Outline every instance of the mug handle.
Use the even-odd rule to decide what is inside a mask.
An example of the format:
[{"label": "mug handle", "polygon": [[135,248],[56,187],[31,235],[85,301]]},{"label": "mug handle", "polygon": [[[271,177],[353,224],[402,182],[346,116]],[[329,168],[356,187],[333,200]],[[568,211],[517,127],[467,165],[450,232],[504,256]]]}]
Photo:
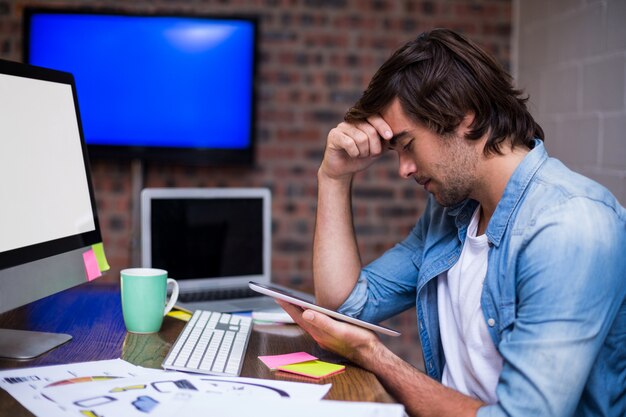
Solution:
[{"label": "mug handle", "polygon": [[179,292],[179,288],[178,283],[173,279],[168,277],[166,285],[173,284],[173,288],[172,293],[170,299],[165,307],[163,315],[165,316],[172,309],[178,298]]}]

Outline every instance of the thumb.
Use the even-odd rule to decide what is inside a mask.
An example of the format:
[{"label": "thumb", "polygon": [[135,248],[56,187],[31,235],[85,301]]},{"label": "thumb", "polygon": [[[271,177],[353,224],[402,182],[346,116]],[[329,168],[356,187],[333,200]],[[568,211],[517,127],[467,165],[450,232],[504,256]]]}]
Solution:
[{"label": "thumb", "polygon": [[332,330],[336,322],[331,318],[322,313],[316,312],[312,310],[305,310],[302,315],[303,319],[320,329],[327,332]]},{"label": "thumb", "polygon": [[315,313],[311,310],[305,310],[302,315],[302,316],[305,320],[309,322],[313,322],[315,319]]}]

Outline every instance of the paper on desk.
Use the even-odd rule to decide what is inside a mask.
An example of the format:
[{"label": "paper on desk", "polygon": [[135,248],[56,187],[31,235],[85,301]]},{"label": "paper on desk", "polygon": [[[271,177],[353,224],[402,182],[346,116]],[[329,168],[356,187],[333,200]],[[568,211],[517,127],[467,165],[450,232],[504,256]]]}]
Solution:
[{"label": "paper on desk", "polygon": [[[248,378],[229,378],[193,375],[179,372],[160,371],[137,377],[111,380],[92,383],[48,387],[41,392],[44,396],[51,399],[72,415],[122,416],[126,417],[141,416],[156,411],[173,398],[171,394],[192,392],[201,394],[210,402],[225,397],[231,397],[230,402],[239,402],[254,403],[266,399],[278,398],[299,399],[310,401],[317,401],[324,397],[330,388],[330,384],[322,386],[310,384]],[[251,401],[232,400],[239,397],[251,398]]]},{"label": "paper on desk", "polygon": [[220,398],[209,398],[197,392],[190,391],[183,393],[170,394],[170,398],[151,413],[151,417],[163,417],[180,416],[178,417],[209,415],[213,417],[240,417],[244,416],[267,417],[292,417],[296,415],[300,417],[317,417],[325,415],[333,416],[368,417],[404,417],[404,407],[399,404],[391,404],[356,402],[338,401],[314,401],[299,399],[266,398],[256,401],[233,401],[225,396]]},{"label": "paper on desk", "polygon": [[279,355],[274,355],[260,356],[258,357],[264,364],[270,368],[270,370],[274,370],[283,365],[288,365],[296,363],[309,361],[319,359],[305,352],[296,352],[294,353],[285,354]]},{"label": "paper on desk", "polygon": [[273,309],[269,310],[261,310],[252,312],[252,316],[253,320],[257,321],[275,323],[280,323],[291,324],[295,323],[291,317],[282,309]]},{"label": "paper on desk", "polygon": [[0,386],[31,412],[38,416],[54,417],[59,416],[67,416],[66,412],[55,403],[41,395],[41,391],[47,386],[58,385],[82,385],[77,382],[84,380],[102,380],[106,378],[119,378],[132,377],[152,372],[152,370],[136,366],[120,359],[51,366],[13,369],[0,371]]},{"label": "paper on desk", "polygon": [[[204,380],[207,384],[211,384],[211,390],[232,391],[239,393],[244,392],[256,395],[260,390],[264,391],[273,391],[280,394],[280,397],[287,398],[298,398],[310,400],[321,400],[328,392],[332,385],[330,383],[322,385],[296,382],[239,377],[214,377],[208,376],[199,376],[200,379]],[[272,394],[271,396],[277,396]]]},{"label": "paper on desk", "polygon": [[89,411],[98,412],[105,411],[107,415],[145,416],[144,410],[155,408],[154,399],[167,402],[171,393],[188,391],[192,385],[196,392],[215,398],[225,395],[250,396],[255,399],[276,397],[297,399],[318,400],[325,397],[332,384],[319,385],[293,382],[257,379],[203,376],[145,368],[133,365],[120,359],[112,360],[0,371],[0,386],[4,389],[36,416],[57,417],[72,415],[84,417],[84,413]]}]

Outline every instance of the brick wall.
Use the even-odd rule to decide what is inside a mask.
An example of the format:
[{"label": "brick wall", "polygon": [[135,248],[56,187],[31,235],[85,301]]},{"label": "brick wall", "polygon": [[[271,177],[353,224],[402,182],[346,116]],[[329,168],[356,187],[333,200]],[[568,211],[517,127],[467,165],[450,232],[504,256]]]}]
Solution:
[{"label": "brick wall", "polygon": [[[21,10],[28,5],[102,5],[131,11],[215,14],[257,14],[260,19],[257,165],[252,168],[219,168],[156,164],[145,164],[143,184],[147,186],[188,187],[269,187],[273,194],[273,274],[278,282],[307,290],[312,290],[311,265],[311,245],[316,205],[316,172],[321,158],[327,132],[341,120],[344,113],[361,94],[374,72],[395,49],[422,31],[435,27],[449,27],[463,32],[486,47],[508,66],[510,41],[511,4],[509,0],[449,0],[411,1],[377,0],[246,0],[78,1],[46,1],[0,0],[0,57],[21,61]],[[389,155],[355,181],[354,194],[355,223],[363,261],[369,262],[406,235],[423,209],[426,194],[413,182],[398,179],[396,157]],[[137,236],[133,234],[132,197],[131,167],[129,163],[93,161],[93,177],[105,247],[112,270],[106,279],[117,279],[119,270],[133,264],[133,254],[137,249]],[[412,343],[403,343],[416,338],[414,310],[392,320],[391,325],[401,328],[405,333],[402,340],[395,339],[395,349],[404,357],[416,363],[421,360]]]},{"label": "brick wall", "polygon": [[622,0],[608,0],[596,1],[573,0],[566,2],[519,1],[516,25],[518,29],[517,68],[519,84],[530,94],[531,110],[546,132],[546,147],[550,153],[575,170],[603,184],[613,192],[622,204],[626,203],[626,67],[626,3]]}]

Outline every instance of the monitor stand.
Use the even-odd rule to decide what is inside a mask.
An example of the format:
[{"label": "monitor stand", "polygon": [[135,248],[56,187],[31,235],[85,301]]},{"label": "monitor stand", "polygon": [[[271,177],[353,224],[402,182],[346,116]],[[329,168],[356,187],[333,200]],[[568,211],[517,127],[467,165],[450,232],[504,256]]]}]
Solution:
[{"label": "monitor stand", "polygon": [[0,358],[5,358],[23,360],[32,359],[67,342],[72,339],[71,335],[59,333],[50,333],[8,329],[0,329]]}]

